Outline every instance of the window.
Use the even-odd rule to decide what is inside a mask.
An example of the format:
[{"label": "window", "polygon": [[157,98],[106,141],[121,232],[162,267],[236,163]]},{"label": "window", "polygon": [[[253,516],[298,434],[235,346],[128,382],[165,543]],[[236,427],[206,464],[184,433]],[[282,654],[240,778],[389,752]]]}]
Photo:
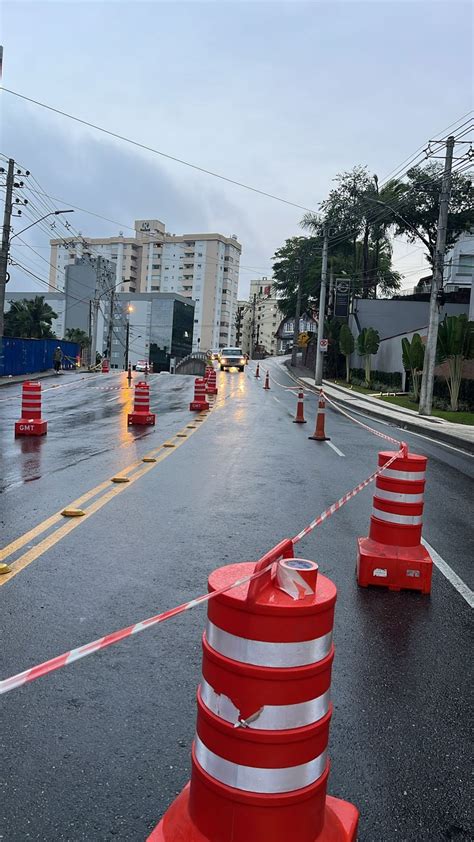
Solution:
[{"label": "window", "polygon": [[202,264],[197,264],[197,268],[202,268]]},{"label": "window", "polygon": [[203,255],[203,254],[202,252],[198,252],[197,256],[200,257],[204,256]]},{"label": "window", "polygon": [[463,254],[459,256],[459,263],[458,267],[457,274],[464,275],[472,275],[474,272],[474,254]]},{"label": "window", "polygon": [[160,264],[152,264],[152,269],[160,269]]},{"label": "window", "polygon": [[197,324],[198,324],[199,320],[198,319],[194,319],[194,323]]}]

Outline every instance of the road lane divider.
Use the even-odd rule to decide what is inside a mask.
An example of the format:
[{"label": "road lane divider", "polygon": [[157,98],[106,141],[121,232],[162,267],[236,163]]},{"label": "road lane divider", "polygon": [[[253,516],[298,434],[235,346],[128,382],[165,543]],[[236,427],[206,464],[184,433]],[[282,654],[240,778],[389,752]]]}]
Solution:
[{"label": "road lane divider", "polygon": [[[270,570],[276,562],[283,558],[290,542],[292,546],[304,538],[346,504],[391,466],[400,455],[400,452],[394,454],[383,464],[378,467],[367,479],[360,483],[325,510],[291,539],[285,539],[262,556],[255,565],[255,571],[242,579],[238,578],[218,591],[207,593],[166,611],[74,649],[34,667],[28,669],[19,674],[0,681],[0,695],[21,686],[71,663],[112,645],[139,632],[152,627],[207,602],[219,593],[223,593],[258,578]],[[86,511],[85,519],[103,506],[108,501],[101,497]],[[79,525],[84,519],[75,519],[61,527],[64,535]],[[43,543],[49,546],[54,544],[59,530],[46,538]],[[120,486],[110,490],[105,497],[110,499],[123,490]],[[142,469],[143,473],[153,469],[154,465],[147,465]],[[164,451],[157,461],[164,459],[168,454]],[[255,596],[255,587],[251,591]],[[39,548],[33,548],[32,553]]]},{"label": "road lane divider", "polygon": [[[124,469],[118,477],[108,479],[78,498],[65,508],[70,509],[78,509],[98,496],[97,500],[85,508],[84,516],[76,518],[57,528],[38,543],[31,547],[22,555],[14,560],[10,561],[16,553],[64,521],[63,509],[45,520],[32,529],[9,544],[0,551],[0,563],[9,560],[8,568],[0,577],[0,586],[4,585],[11,579],[79,525],[85,521],[100,508],[158,464],[173,451],[185,443],[185,439],[180,439],[174,442],[170,441],[162,444],[145,455],[154,459],[153,463],[144,464],[142,459],[136,461]],[[190,438],[199,427],[190,431],[186,438]],[[111,482],[118,479],[111,490]],[[163,450],[171,445],[173,449]]]}]

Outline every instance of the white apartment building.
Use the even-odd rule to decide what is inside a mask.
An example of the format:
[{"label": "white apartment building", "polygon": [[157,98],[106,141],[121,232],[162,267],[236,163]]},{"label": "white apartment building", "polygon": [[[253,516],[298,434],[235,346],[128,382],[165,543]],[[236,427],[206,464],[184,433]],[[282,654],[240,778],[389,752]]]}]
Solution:
[{"label": "white apartment building", "polygon": [[134,221],[135,237],[124,237],[121,231],[117,237],[105,238],[87,238],[81,237],[51,240],[51,256],[50,285],[59,290],[64,289],[65,267],[80,256],[106,257],[116,264],[116,289],[120,292],[129,293],[174,292],[195,301],[193,350],[223,347],[234,343],[241,246],[235,235],[229,237],[216,233],[202,233],[177,235],[166,232],[164,223],[155,219]]},{"label": "white apartment building", "polygon": [[278,306],[278,300],[272,293],[272,281],[265,277],[250,281],[250,288],[249,301],[245,303],[245,308],[241,319],[242,351],[252,354],[257,346],[268,354],[274,356],[277,352],[277,340],[276,333],[283,316]]},{"label": "white apartment building", "polygon": [[446,293],[455,292],[464,288],[470,289],[469,319],[474,321],[474,228],[463,233],[459,238],[451,249],[447,253],[445,258],[444,281],[444,289]]}]

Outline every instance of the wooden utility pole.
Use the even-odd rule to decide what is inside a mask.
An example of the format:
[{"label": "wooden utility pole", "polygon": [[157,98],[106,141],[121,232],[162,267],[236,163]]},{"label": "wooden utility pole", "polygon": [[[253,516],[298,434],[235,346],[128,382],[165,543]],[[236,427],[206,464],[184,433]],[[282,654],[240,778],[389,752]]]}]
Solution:
[{"label": "wooden utility pole", "polygon": [[438,295],[442,288],[450,194],[451,190],[451,175],[454,145],[455,143],[454,136],[447,138],[445,164],[439,201],[439,212],[437,232],[437,239],[434,256],[429,309],[429,320],[420,393],[419,415],[431,415],[434,380],[434,372],[436,356],[439,318],[439,309]]}]

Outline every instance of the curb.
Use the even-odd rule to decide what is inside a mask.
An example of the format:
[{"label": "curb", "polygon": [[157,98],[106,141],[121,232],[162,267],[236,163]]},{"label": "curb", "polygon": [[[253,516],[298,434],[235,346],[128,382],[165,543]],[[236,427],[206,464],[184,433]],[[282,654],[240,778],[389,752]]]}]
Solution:
[{"label": "curb", "polygon": [[[354,412],[359,412],[379,420],[387,421],[397,427],[412,432],[425,436],[426,438],[448,444],[470,454],[474,454],[474,442],[467,441],[435,427],[428,430],[415,422],[405,421],[389,417],[385,414],[376,410],[369,406],[369,408],[361,407],[354,407],[353,403],[349,402],[338,396],[336,397],[330,396],[334,401],[342,404],[345,408],[350,409]],[[320,390],[316,387],[312,387],[304,381],[297,377],[298,383],[318,395]]]}]

